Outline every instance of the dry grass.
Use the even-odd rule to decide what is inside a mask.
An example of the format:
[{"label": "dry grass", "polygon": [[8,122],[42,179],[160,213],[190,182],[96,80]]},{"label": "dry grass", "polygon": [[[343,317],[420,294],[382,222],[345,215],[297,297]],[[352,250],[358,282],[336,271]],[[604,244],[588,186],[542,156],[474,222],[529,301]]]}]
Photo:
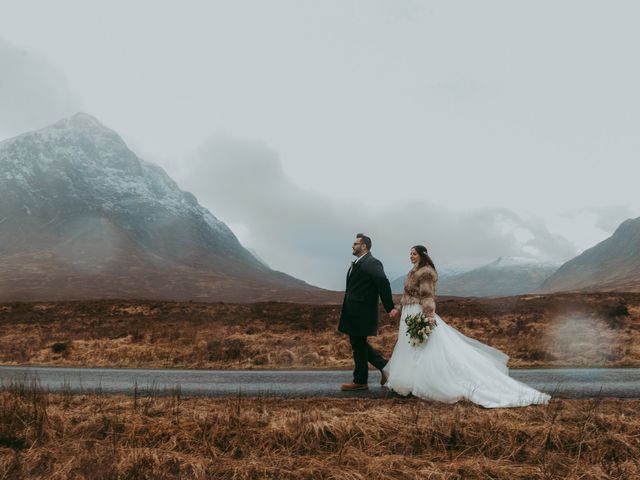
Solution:
[{"label": "dry grass", "polygon": [[443,405],[411,399],[368,400],[364,399],[180,398],[179,392],[167,397],[126,397],[51,395],[26,385],[15,385],[0,393],[0,479],[220,479],[586,479],[640,479],[640,465],[636,456],[640,448],[640,400],[553,400],[549,405],[517,409],[485,410],[470,404]]},{"label": "dry grass", "polygon": [[[350,347],[346,336],[335,331],[341,306],[280,303],[234,304],[201,304],[186,302],[122,302],[105,300],[89,302],[52,302],[0,304],[0,364],[212,368],[350,368],[352,364]],[[511,356],[510,367],[557,366],[640,366],[640,294],[595,293],[524,296],[493,299],[439,299],[437,312],[449,323],[468,335],[504,351]],[[386,355],[390,355],[397,338],[397,323],[383,314],[380,335],[372,340]]]}]

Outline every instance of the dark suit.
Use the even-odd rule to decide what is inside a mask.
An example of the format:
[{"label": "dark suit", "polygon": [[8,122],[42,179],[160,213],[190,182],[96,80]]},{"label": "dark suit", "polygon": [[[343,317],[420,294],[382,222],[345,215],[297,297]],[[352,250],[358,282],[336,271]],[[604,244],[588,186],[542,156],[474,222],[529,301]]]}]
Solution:
[{"label": "dark suit", "polygon": [[384,271],[382,263],[370,254],[369,252],[357,261],[348,272],[345,292],[338,330],[349,335],[355,364],[354,375],[354,383],[366,384],[368,379],[368,362],[381,370],[388,362],[374,349],[367,343],[367,336],[375,336],[378,332],[378,298],[380,298],[386,311],[390,312],[394,307],[390,285]]}]

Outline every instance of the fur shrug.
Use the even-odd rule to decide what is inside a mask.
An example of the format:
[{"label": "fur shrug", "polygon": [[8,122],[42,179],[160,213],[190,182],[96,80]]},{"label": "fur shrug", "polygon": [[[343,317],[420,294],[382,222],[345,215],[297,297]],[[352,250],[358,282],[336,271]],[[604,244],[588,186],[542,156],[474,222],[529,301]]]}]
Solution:
[{"label": "fur shrug", "polygon": [[435,313],[435,298],[436,284],[438,277],[437,273],[429,264],[419,268],[414,268],[409,272],[405,281],[403,294],[400,301],[401,305],[420,304],[424,315],[428,317],[433,317]]}]

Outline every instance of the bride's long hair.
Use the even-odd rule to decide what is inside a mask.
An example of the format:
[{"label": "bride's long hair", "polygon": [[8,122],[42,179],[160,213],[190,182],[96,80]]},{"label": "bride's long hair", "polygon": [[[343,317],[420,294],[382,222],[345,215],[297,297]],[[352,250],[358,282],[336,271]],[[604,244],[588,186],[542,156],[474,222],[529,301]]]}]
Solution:
[{"label": "bride's long hair", "polygon": [[433,269],[437,271],[433,261],[432,260],[429,255],[426,247],[422,245],[416,245],[412,247],[419,255],[421,257],[417,267],[418,268],[424,267],[426,265],[430,265]]}]

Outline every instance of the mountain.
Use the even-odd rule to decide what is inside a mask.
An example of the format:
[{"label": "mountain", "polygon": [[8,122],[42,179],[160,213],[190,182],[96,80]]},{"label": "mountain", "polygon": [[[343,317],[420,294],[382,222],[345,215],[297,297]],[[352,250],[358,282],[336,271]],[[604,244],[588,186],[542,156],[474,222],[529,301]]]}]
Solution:
[{"label": "mountain", "polygon": [[576,291],[622,291],[635,292],[640,291],[640,218],[625,220],[616,230],[613,235],[569,261],[560,267],[557,272],[545,281],[539,290],[543,292]]},{"label": "mountain", "polygon": [[395,279],[390,282],[391,289],[393,294],[399,294],[403,293],[404,284],[406,276],[402,276]]},{"label": "mountain", "polygon": [[242,246],[229,228],[198,203],[193,195],[184,191],[159,167],[137,157],[117,134],[89,115],[81,113],[38,131],[27,133],[0,143],[0,301],[17,300],[111,298],[136,298],[211,301],[255,301],[262,300],[323,301],[329,293],[283,273],[272,270]]},{"label": "mountain", "polygon": [[[467,267],[457,266],[440,266],[436,265],[438,276],[438,281],[441,282],[445,279],[449,277],[456,276],[467,272],[471,270],[471,269]],[[404,286],[406,275],[403,275],[397,278],[396,278],[390,282],[392,293],[397,294],[403,294]]]},{"label": "mountain", "polygon": [[[436,266],[438,274],[439,280],[440,282],[445,278],[463,273],[469,269],[458,266]],[[402,275],[401,277],[396,278],[390,282],[391,287],[393,294],[402,294],[403,292],[406,275]]]},{"label": "mountain", "polygon": [[440,278],[437,287],[438,295],[461,296],[475,296],[479,297],[519,295],[531,292],[539,288],[543,281],[556,271],[557,265],[542,263],[530,259],[511,257],[501,257],[493,262],[470,271],[451,276]]}]

